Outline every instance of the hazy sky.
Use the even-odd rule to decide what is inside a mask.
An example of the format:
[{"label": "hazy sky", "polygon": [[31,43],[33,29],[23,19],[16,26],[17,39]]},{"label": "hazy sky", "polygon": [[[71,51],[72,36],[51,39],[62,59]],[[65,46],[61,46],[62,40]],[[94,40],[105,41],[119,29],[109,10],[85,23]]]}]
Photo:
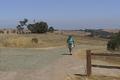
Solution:
[{"label": "hazy sky", "polygon": [[24,18],[28,18],[30,21],[30,22],[36,19],[36,21],[45,21],[50,25],[48,26],[53,26],[60,29],[70,29],[89,28],[120,28],[120,0],[0,0],[0,26],[3,27],[15,27],[18,23],[18,21],[24,19]]}]

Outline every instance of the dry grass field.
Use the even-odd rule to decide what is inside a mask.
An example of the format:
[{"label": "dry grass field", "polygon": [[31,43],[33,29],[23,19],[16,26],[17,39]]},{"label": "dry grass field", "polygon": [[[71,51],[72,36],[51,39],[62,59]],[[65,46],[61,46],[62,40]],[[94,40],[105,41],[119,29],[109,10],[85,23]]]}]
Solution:
[{"label": "dry grass field", "polygon": [[[65,36],[50,34],[32,34],[28,35],[30,34],[26,34],[24,35],[0,35],[0,40],[1,44],[0,42],[0,47],[9,47],[13,48],[11,47],[16,48],[36,48],[47,47],[62,46],[63,46],[64,43],[65,45],[64,39],[65,41]],[[38,39],[38,43],[36,43],[32,42],[33,37],[34,38],[37,38]]]},{"label": "dry grass field", "polygon": [[[0,37],[0,43],[1,41],[0,46],[0,47],[4,47],[19,48],[34,48],[49,47],[63,46],[67,45],[66,44],[67,35],[63,35],[51,33],[46,33],[48,34],[28,34],[18,35],[14,34],[8,35],[3,34],[5,35],[1,34]],[[106,44],[106,40],[102,39],[97,39],[99,38],[93,39],[94,38],[83,37],[77,36],[75,35],[74,37],[76,41],[77,46],[78,45],[82,44],[93,45],[104,45]],[[36,43],[32,42],[32,40],[33,38],[37,38],[38,39],[38,43]]]}]

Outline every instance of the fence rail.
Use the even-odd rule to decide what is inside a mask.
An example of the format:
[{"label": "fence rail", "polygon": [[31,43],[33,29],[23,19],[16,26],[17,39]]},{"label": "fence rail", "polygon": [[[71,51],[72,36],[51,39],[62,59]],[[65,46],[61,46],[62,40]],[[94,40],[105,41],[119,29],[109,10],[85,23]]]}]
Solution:
[{"label": "fence rail", "polygon": [[110,57],[108,56],[116,57],[120,57],[120,54],[116,54],[108,53],[92,53],[91,50],[87,50],[86,53],[87,56],[86,57],[87,61],[86,59],[87,63],[86,61],[87,65],[86,63],[87,72],[87,76],[90,76],[92,73],[92,67],[106,68],[111,69],[120,69],[120,66],[115,66],[101,65],[93,65],[92,63],[92,59],[91,61],[93,55],[94,56],[99,56],[104,57],[102,56],[106,56]]},{"label": "fence rail", "polygon": [[92,67],[97,67],[102,68],[115,69],[120,69],[120,67],[118,66],[113,66],[101,65],[92,65]]},{"label": "fence rail", "polygon": [[120,54],[116,54],[108,53],[91,53],[91,55],[96,56],[109,56],[120,57]]}]

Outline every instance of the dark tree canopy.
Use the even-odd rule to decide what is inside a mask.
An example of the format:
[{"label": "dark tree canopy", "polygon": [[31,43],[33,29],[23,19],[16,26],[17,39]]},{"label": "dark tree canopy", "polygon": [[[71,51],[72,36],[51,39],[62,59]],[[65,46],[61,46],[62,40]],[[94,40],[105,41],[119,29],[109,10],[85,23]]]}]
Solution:
[{"label": "dark tree canopy", "polygon": [[16,27],[18,31],[19,34],[22,34],[23,32],[24,27],[20,26],[22,25],[17,25]]},{"label": "dark tree canopy", "polygon": [[24,29],[25,28],[23,27],[28,25],[26,24],[28,21],[29,20],[25,18],[23,21],[19,21],[20,25],[16,25],[18,26],[16,27],[18,31],[19,34],[22,34]]},{"label": "dark tree canopy", "polygon": [[108,41],[107,48],[109,50],[120,50],[120,32],[116,34],[111,38],[112,39]]},{"label": "dark tree canopy", "polygon": [[29,20],[25,18],[23,21],[19,21],[19,22],[21,26],[25,26],[28,21]]},{"label": "dark tree canopy", "polygon": [[47,23],[42,21],[43,22],[38,22],[34,24],[30,24],[26,27],[33,33],[46,33],[48,31],[48,27]]},{"label": "dark tree canopy", "polygon": [[48,31],[50,32],[54,32],[54,28],[52,27],[53,26],[49,27]]},{"label": "dark tree canopy", "polygon": [[52,27],[51,26],[48,30],[48,24],[47,23],[43,21],[39,22],[35,22],[35,21],[34,19],[34,24],[27,24],[28,20],[28,19],[25,18],[24,20],[20,21],[19,20],[19,25],[17,26],[16,27],[18,31],[18,33],[25,33],[23,31],[26,26],[28,29],[29,30],[33,33],[45,33],[49,31],[52,32],[54,31],[54,28]]}]

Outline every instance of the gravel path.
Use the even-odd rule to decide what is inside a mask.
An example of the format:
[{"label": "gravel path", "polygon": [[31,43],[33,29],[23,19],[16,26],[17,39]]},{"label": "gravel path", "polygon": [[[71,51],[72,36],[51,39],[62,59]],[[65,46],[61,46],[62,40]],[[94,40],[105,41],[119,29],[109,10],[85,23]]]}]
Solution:
[{"label": "gravel path", "polygon": [[[11,48],[6,49],[4,48],[0,49],[0,80],[65,80],[65,78],[69,76],[70,77],[75,74],[85,74],[86,70],[85,69],[86,62],[84,58],[78,59],[76,56],[77,53],[75,53],[72,55],[67,55],[68,53],[66,48],[62,47],[61,48],[57,48],[37,49],[9,49]],[[108,77],[108,73],[111,76],[120,76],[120,70],[113,70],[105,69],[93,68],[93,75],[107,75]],[[95,61],[98,63],[108,64],[108,63],[101,61]],[[79,46],[75,49],[83,48],[81,47],[85,48],[87,46]]]}]

